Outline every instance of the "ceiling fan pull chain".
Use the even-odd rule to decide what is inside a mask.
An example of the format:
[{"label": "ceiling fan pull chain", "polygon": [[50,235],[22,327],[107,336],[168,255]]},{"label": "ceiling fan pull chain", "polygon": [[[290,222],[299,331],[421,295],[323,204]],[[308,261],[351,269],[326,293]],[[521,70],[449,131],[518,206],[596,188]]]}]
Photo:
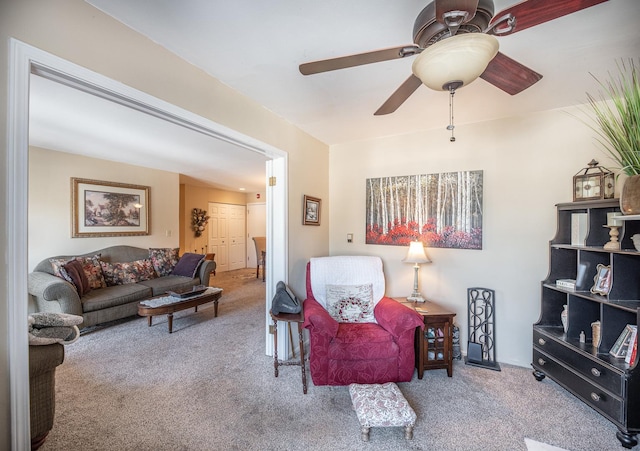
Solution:
[{"label": "ceiling fan pull chain", "polygon": [[449,104],[450,122],[448,126],[447,125],[447,130],[451,130],[451,133],[450,142],[455,142],[454,130],[455,126],[454,127],[453,105],[453,98],[455,93],[455,89],[453,86],[449,86],[450,98]]}]

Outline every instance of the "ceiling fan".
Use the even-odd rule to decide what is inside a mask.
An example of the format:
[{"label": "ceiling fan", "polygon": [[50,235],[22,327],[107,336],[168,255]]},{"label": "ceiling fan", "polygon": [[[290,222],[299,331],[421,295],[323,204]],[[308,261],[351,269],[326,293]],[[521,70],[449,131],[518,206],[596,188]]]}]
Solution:
[{"label": "ceiling fan", "polygon": [[[608,0],[526,0],[512,6],[494,15],[494,0],[434,0],[421,11],[415,21],[413,31],[413,44],[300,64],[299,69],[303,76],[417,55],[436,43],[440,44],[448,39],[474,33],[496,36],[505,36],[595,5]],[[478,76],[488,82],[508,93],[514,95],[526,89],[541,79],[542,75],[497,51],[497,40],[493,58],[471,81]],[[416,74],[416,66],[414,62],[413,74],[394,92],[374,114],[381,115],[392,113],[410,97],[423,82]],[[432,88],[452,91],[466,84],[460,80],[452,81],[440,87],[428,86]],[[445,47],[439,51],[443,53],[448,51]]]}]

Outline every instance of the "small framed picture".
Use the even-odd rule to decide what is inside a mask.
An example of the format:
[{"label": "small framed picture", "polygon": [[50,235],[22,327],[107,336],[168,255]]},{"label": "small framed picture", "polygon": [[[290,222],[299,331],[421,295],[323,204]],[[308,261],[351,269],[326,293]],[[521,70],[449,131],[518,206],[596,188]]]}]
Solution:
[{"label": "small framed picture", "polygon": [[594,284],[590,291],[594,294],[597,294],[605,296],[608,295],[611,289],[611,284],[612,280],[611,273],[611,267],[608,265],[598,264],[596,274],[594,278]]},{"label": "small framed picture", "polygon": [[303,214],[303,225],[313,225],[320,226],[321,201],[319,198],[304,195]]}]

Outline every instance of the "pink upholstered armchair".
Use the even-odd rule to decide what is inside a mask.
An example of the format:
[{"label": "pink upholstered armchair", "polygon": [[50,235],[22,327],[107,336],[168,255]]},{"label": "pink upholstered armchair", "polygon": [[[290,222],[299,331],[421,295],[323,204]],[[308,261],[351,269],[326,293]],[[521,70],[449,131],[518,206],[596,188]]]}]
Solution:
[{"label": "pink upholstered armchair", "polygon": [[307,266],[307,298],[304,302],[305,327],[310,332],[310,371],[314,385],[347,385],[353,383],[367,384],[410,381],[413,375],[415,362],[414,346],[415,328],[425,326],[420,315],[396,301],[385,296],[385,282],[380,257],[347,256],[312,258]]}]

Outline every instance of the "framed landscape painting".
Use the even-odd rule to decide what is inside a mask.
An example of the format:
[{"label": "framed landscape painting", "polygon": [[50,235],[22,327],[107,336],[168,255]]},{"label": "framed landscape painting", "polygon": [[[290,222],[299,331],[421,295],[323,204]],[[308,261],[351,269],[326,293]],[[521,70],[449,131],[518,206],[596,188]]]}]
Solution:
[{"label": "framed landscape painting", "polygon": [[483,171],[477,170],[407,176],[372,178],[366,180],[366,244],[398,245],[408,246],[411,241],[419,240],[429,247],[469,249],[482,249],[483,181]]},{"label": "framed landscape painting", "polygon": [[150,188],[145,186],[77,178],[72,178],[72,237],[140,236],[150,234]]}]

